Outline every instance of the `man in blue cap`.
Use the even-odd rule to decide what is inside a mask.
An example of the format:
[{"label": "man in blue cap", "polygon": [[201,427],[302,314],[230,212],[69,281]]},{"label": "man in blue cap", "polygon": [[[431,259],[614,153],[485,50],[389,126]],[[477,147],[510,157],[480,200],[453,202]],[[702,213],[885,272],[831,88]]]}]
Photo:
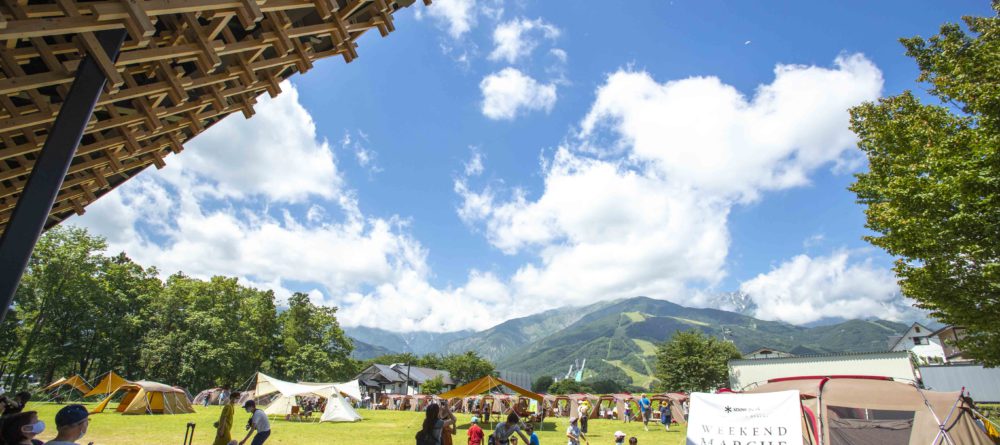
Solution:
[{"label": "man in blue cap", "polygon": [[57,412],[55,419],[57,430],[57,436],[52,440],[46,443],[46,445],[77,445],[76,441],[80,439],[86,434],[89,423],[89,414],[87,410],[83,405],[75,404],[65,406]]}]

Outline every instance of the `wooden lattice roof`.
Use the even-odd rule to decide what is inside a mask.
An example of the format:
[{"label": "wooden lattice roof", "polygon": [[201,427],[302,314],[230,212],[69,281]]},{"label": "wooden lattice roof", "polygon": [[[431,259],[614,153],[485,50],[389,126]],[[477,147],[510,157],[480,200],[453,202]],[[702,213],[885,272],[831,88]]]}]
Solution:
[{"label": "wooden lattice roof", "polygon": [[[108,79],[45,227],[53,225],[74,214],[82,214],[86,206],[150,165],[162,168],[168,155],[183,150],[184,143],[229,114],[239,112],[252,117],[257,96],[266,92],[273,97],[280,93],[279,82],[297,72],[308,71],[316,59],[338,55],[349,63],[357,56],[355,39],[373,27],[383,36],[394,30],[392,13],[416,0],[0,0],[0,232],[4,229],[84,54],[91,55]],[[94,32],[124,28],[129,33],[117,62],[112,62],[99,43]]]}]

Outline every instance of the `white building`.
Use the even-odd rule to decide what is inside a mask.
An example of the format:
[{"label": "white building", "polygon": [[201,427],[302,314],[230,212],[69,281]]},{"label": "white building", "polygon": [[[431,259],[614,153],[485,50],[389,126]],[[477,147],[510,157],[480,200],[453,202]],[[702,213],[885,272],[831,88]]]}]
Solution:
[{"label": "white building", "polygon": [[912,352],[920,364],[939,364],[947,362],[946,355],[941,341],[938,336],[934,335],[935,332],[920,323],[913,323],[907,331],[901,336],[894,336],[889,338],[889,350],[894,351],[907,351]]},{"label": "white building", "polygon": [[771,358],[742,359],[729,361],[730,388],[734,390],[748,389],[773,379],[787,377],[808,376],[858,375],[891,377],[898,380],[916,381],[918,377],[908,351],[886,351],[884,352],[850,353]]}]

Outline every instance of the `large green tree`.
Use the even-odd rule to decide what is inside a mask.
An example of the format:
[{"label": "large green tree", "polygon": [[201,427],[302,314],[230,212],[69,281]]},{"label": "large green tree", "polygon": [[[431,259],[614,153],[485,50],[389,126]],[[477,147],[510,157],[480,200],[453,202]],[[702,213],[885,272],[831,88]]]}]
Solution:
[{"label": "large green tree", "polygon": [[307,294],[295,293],[288,301],[289,306],[278,318],[282,356],[276,360],[287,378],[309,381],[340,381],[350,379],[357,371],[354,361],[348,357],[353,349],[353,344],[340,327],[336,317],[336,308],[316,305],[311,302]]},{"label": "large green tree", "polygon": [[[927,39],[916,37],[901,40],[908,55],[916,60],[920,73],[918,80],[929,85],[928,93],[940,100],[940,104],[924,104],[910,91],[851,109],[851,128],[860,137],[859,147],[867,154],[870,170],[859,175],[851,188],[866,207],[867,227],[878,233],[865,239],[898,258],[894,266],[903,292],[943,322],[967,328],[967,334],[958,344],[967,354],[990,366],[1000,366],[1000,256],[1000,56],[1000,17],[965,17],[968,33],[958,24],[943,25],[939,34]],[[1000,15],[1000,2],[994,0],[993,7]]]},{"label": "large green tree", "polygon": [[659,345],[656,356],[656,371],[655,376],[660,382],[660,390],[675,392],[709,391],[729,385],[728,361],[741,358],[741,354],[733,343],[715,338],[696,330],[675,333],[670,340]]}]

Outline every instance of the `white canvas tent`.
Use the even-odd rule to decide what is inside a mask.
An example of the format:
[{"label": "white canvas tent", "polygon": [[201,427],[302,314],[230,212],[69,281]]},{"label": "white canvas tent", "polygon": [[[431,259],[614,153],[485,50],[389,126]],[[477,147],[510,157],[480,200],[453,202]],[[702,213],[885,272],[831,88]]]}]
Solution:
[{"label": "white canvas tent", "polygon": [[[269,415],[284,416],[292,413],[292,407],[296,405],[296,396],[316,396],[327,399],[326,407],[319,421],[341,422],[362,420],[362,418],[341,395],[340,385],[347,390],[351,389],[349,385],[342,384],[293,383],[280,380],[258,372],[253,396],[257,398],[277,393],[281,395],[264,408],[264,412]],[[354,387],[357,388],[357,382],[354,380]]]}]

